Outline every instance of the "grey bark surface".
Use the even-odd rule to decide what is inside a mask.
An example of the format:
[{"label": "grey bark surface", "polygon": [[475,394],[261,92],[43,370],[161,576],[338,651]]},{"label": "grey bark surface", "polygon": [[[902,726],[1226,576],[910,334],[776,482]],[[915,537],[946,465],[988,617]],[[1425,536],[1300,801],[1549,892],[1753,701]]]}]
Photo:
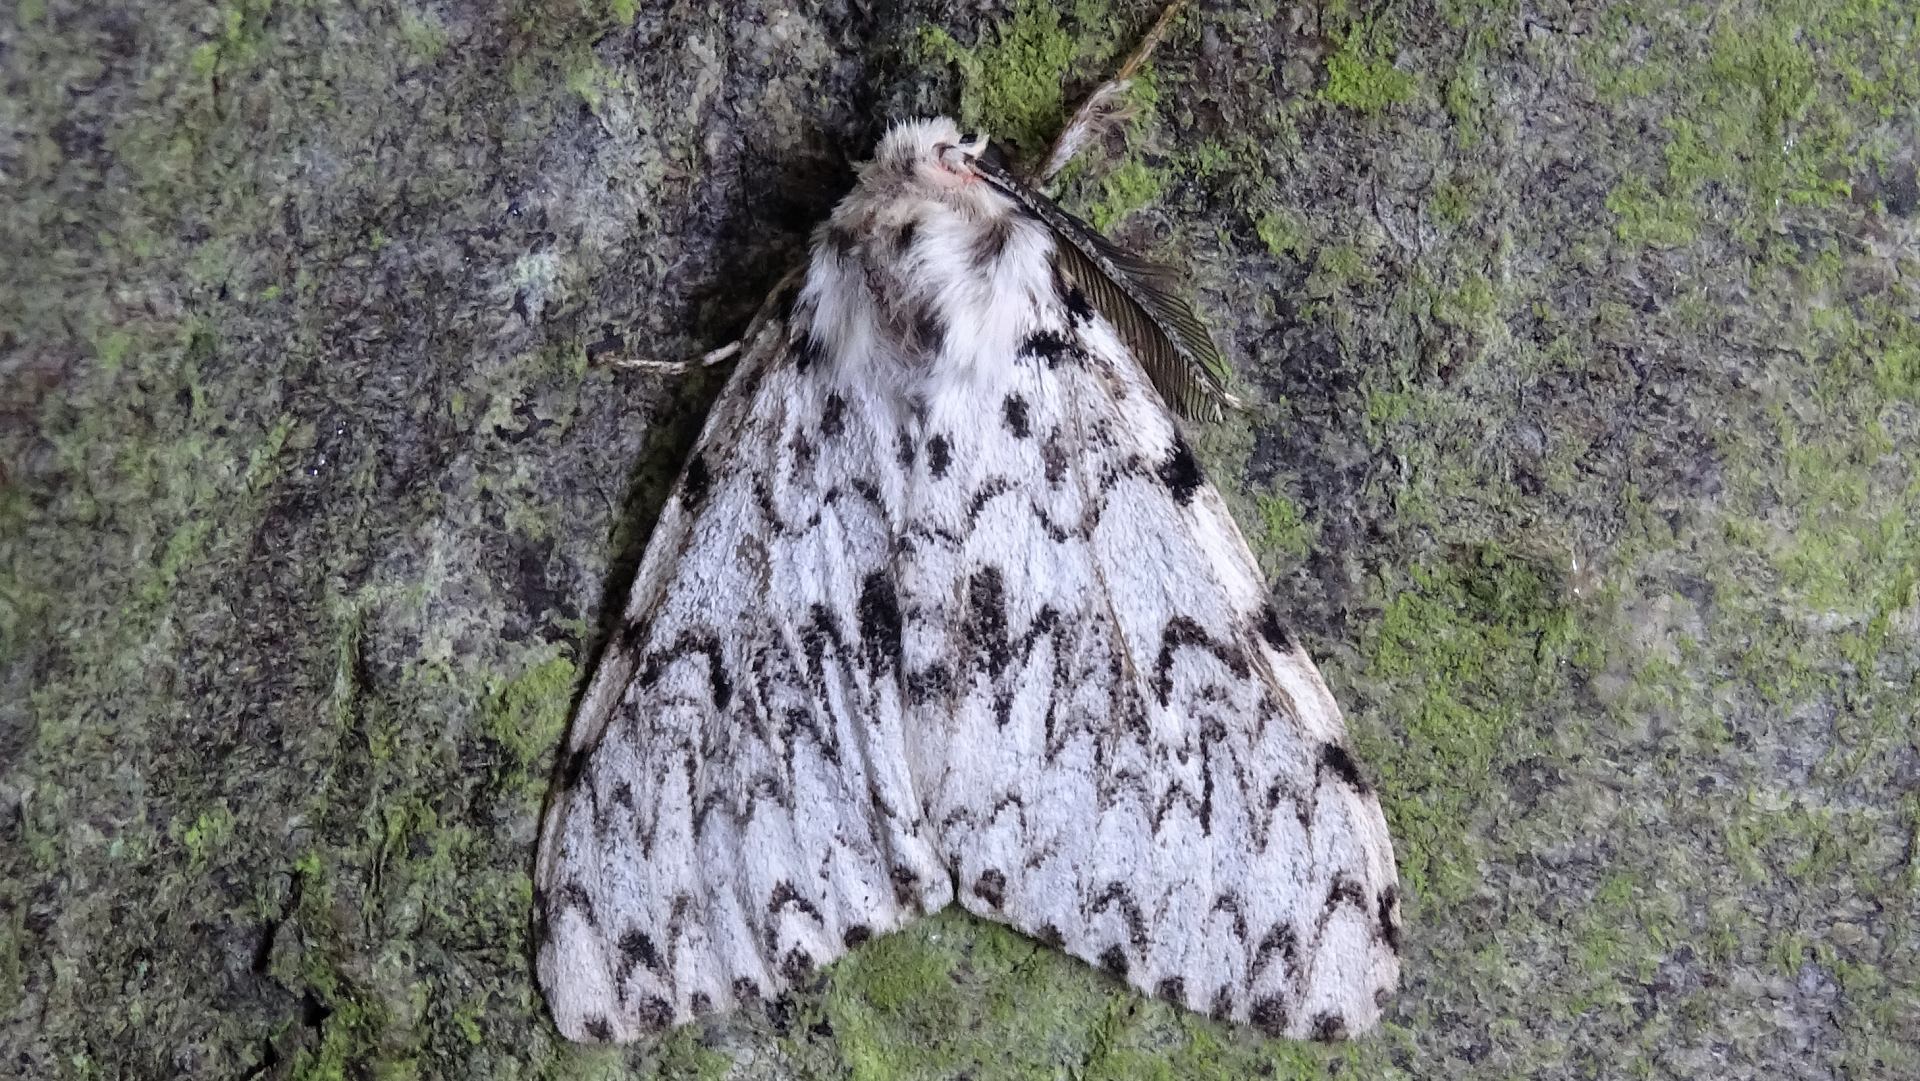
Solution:
[{"label": "grey bark surface", "polygon": [[578,1049],[557,1037],[531,978],[528,872],[554,748],[721,372],[668,379],[613,368],[614,356],[683,361],[736,335],[891,119],[954,111],[1032,156],[1154,17],[1152,4],[597,3],[19,2],[0,17],[0,1073],[29,1078],[796,1077],[1902,1077],[1920,1072],[1920,612],[1919,39],[1910,2],[1202,4],[1180,20],[1133,97],[1140,114],[1062,179],[1060,200],[1129,248],[1185,267],[1254,408],[1191,433],[1341,703],[1394,830],[1407,902],[1406,975],[1382,1029],[1348,1046],[1274,1042],[1158,1004],[1006,930],[950,913],[858,949],[805,994],[627,1049]]}]

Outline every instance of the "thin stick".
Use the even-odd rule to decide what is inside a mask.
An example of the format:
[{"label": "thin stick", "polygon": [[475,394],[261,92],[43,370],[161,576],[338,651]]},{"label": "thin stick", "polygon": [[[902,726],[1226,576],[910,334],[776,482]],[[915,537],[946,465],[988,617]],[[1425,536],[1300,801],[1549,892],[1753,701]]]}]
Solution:
[{"label": "thin stick", "polygon": [[1114,77],[1114,81],[1130,80],[1145,63],[1171,28],[1171,22],[1185,7],[1190,0],[1174,0],[1164,11]]},{"label": "thin stick", "polygon": [[779,299],[786,291],[799,288],[805,277],[805,268],[798,268],[786,274],[768,295],[739,339],[707,352],[697,361],[658,361],[624,357],[610,362],[617,367],[662,374],[684,374],[698,367],[715,367],[733,358],[745,350],[752,350],[767,328],[778,321],[775,314]]}]

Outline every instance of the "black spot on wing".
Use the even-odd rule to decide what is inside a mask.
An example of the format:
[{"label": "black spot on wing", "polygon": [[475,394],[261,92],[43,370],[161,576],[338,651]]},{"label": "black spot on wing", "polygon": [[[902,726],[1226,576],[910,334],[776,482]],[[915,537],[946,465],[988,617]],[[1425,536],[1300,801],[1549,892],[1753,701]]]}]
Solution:
[{"label": "black spot on wing", "polygon": [[1009,640],[1003,575],[998,567],[989,566],[978,571],[971,577],[968,588],[968,607],[965,631],[974,664],[984,668],[990,678],[997,679],[1005,670],[1011,658],[1012,646]]},{"label": "black spot on wing", "polygon": [[1173,444],[1166,458],[1157,469],[1158,476],[1181,505],[1189,504],[1198,488],[1204,483],[1204,476],[1189,446],[1181,435],[1176,431]]},{"label": "black spot on wing", "polygon": [[589,1039],[598,1042],[609,1042],[612,1038],[612,1032],[611,1027],[606,1018],[600,1015],[595,1015],[584,1019],[583,1024],[583,1029]]},{"label": "black spot on wing", "polygon": [[807,439],[805,432],[796,430],[790,444],[791,452],[795,461],[794,467],[797,471],[804,472],[810,468],[815,458],[816,454],[813,444]]},{"label": "black spot on wing", "polygon": [[1059,949],[1064,946],[1064,935],[1052,922],[1044,925],[1036,932],[1035,937],[1042,943],[1050,948]]},{"label": "black spot on wing", "polygon": [[1238,939],[1244,941],[1248,933],[1248,928],[1241,905],[1237,897],[1230,891],[1217,896],[1210,912],[1224,911],[1230,914],[1234,936]]},{"label": "black spot on wing", "polygon": [[630,652],[638,651],[645,643],[646,633],[650,625],[644,618],[628,620],[621,631],[621,642],[624,649]]},{"label": "black spot on wing", "polygon": [[563,910],[568,909],[578,911],[585,922],[591,927],[598,928],[598,923],[593,904],[584,887],[576,880],[564,884],[558,892],[558,900]]},{"label": "black spot on wing", "polygon": [[917,234],[918,220],[910,220],[900,227],[895,239],[895,253],[904,254],[912,248]]},{"label": "black spot on wing", "polygon": [[907,690],[909,699],[913,705],[923,705],[943,699],[948,695],[952,685],[951,673],[944,664],[935,664],[916,672],[910,673],[907,678]]},{"label": "black spot on wing", "polygon": [[808,620],[799,628],[802,651],[807,660],[807,672],[818,689],[825,672],[825,659],[829,647],[837,654],[844,648],[838,624],[830,609],[824,604],[816,603],[810,606]]},{"label": "black spot on wing", "polygon": [[847,404],[844,398],[836,393],[830,393],[824,402],[820,428],[822,434],[829,438],[839,436],[844,429],[844,416]]},{"label": "black spot on wing", "polygon": [[1142,910],[1123,882],[1115,881],[1110,883],[1093,902],[1090,907],[1091,912],[1098,913],[1111,908],[1118,908],[1128,929],[1129,940],[1135,949],[1144,951],[1149,944],[1146,922]]},{"label": "black spot on wing", "polygon": [[861,638],[870,671],[895,670],[902,648],[902,620],[893,583],[884,572],[875,571],[869,574],[863,582],[858,608]]},{"label": "black spot on wing", "polygon": [[1322,746],[1319,758],[1319,766],[1337,775],[1345,784],[1356,792],[1363,795],[1369,792],[1369,787],[1356,762],[1345,748],[1336,743],[1327,743]]},{"label": "black spot on wing", "polygon": [[776,1035],[783,1037],[789,1034],[794,1018],[795,1004],[791,996],[783,994],[773,998],[767,999],[764,1006],[766,1017]]},{"label": "black spot on wing", "polygon": [[927,442],[929,475],[937,479],[942,478],[946,475],[951,461],[949,443],[943,435],[935,435]]},{"label": "black spot on wing", "polygon": [[736,1002],[744,1004],[757,1000],[762,997],[761,989],[751,978],[741,977],[734,980],[731,987]]},{"label": "black spot on wing", "polygon": [[1022,356],[1031,356],[1046,360],[1049,368],[1057,367],[1061,360],[1071,352],[1073,345],[1062,335],[1049,329],[1032,333],[1022,345],[1021,352]]},{"label": "black spot on wing", "polygon": [[1366,905],[1366,894],[1361,885],[1345,875],[1336,875],[1324,904],[1324,910],[1329,912],[1343,904],[1353,905],[1364,909]]},{"label": "black spot on wing", "polygon": [[1277,958],[1291,979],[1297,974],[1299,965],[1299,937],[1290,923],[1280,922],[1271,926],[1257,947],[1249,971],[1250,977],[1256,977]]},{"label": "black spot on wing", "polygon": [[1321,1042],[1335,1042],[1347,1037],[1347,1025],[1345,1019],[1337,1013],[1324,1012],[1314,1017],[1312,1027],[1312,1039]]},{"label": "black spot on wing", "polygon": [[988,869],[981,874],[973,886],[973,893],[995,909],[1001,907],[1005,898],[1006,879],[1005,874],[997,869]]},{"label": "black spot on wing", "polygon": [[817,923],[824,923],[823,917],[817,907],[797,891],[791,882],[783,880],[776,885],[770,896],[767,908],[769,915],[777,915],[782,908],[791,907],[809,916]]},{"label": "black spot on wing", "polygon": [[1054,267],[1053,280],[1057,295],[1072,316],[1076,325],[1092,318],[1093,310],[1083,290],[1064,273],[1056,262]]},{"label": "black spot on wing", "polygon": [[1116,977],[1124,979],[1129,969],[1129,963],[1126,955],[1122,948],[1117,944],[1107,948],[1099,957],[1099,965],[1106,971]]},{"label": "black spot on wing", "polygon": [[899,465],[904,469],[910,468],[914,460],[916,453],[912,438],[904,428],[897,433],[897,446],[896,459]]},{"label": "black spot on wing", "polygon": [[636,966],[642,966],[651,971],[658,972],[660,967],[660,959],[656,948],[649,936],[637,929],[632,929],[622,936],[618,943],[618,948],[622,958],[621,979]]},{"label": "black spot on wing", "polygon": [[650,997],[639,1004],[636,1013],[636,1020],[644,1030],[652,1032],[662,1031],[671,1025],[673,1020],[673,1007],[666,999],[659,997]]},{"label": "black spot on wing", "polygon": [[1249,1022],[1268,1036],[1279,1037],[1285,1034],[1289,1018],[1287,1009],[1283,1000],[1276,996],[1267,996],[1254,1001],[1249,1013]]},{"label": "black spot on wing", "polygon": [[872,935],[871,929],[865,925],[855,925],[848,928],[843,935],[843,944],[850,950],[858,947],[871,939]]},{"label": "black spot on wing", "polygon": [[813,974],[815,966],[815,960],[801,947],[795,946],[781,959],[780,966],[781,974],[792,984],[800,984]]},{"label": "black spot on wing", "polygon": [[1209,1008],[1209,1016],[1217,1020],[1224,1021],[1231,1020],[1234,1006],[1234,999],[1229,986],[1223,985],[1217,989]]},{"label": "black spot on wing", "polygon": [[988,504],[1004,495],[1018,491],[1011,479],[1003,477],[990,478],[975,491],[968,505],[967,518],[970,525],[977,525],[980,513]]},{"label": "black spot on wing", "polygon": [[896,865],[890,872],[890,879],[894,888],[896,903],[904,906],[913,902],[920,882],[919,874],[905,865]]},{"label": "black spot on wing", "polygon": [[620,806],[631,812],[636,809],[632,788],[628,781],[622,780],[616,785],[608,802],[610,806]]},{"label": "black spot on wing", "polygon": [[1031,433],[1028,412],[1028,404],[1019,394],[1009,394],[1003,402],[1003,413],[1005,425],[1013,436],[1018,439],[1026,439]]},{"label": "black spot on wing", "polygon": [[710,491],[712,478],[703,454],[696,452],[690,459],[683,473],[680,484],[680,503],[683,509],[691,511],[698,507]]},{"label": "black spot on wing", "polygon": [[545,890],[535,887],[533,894],[532,914],[533,920],[533,932],[536,943],[544,943],[549,939],[551,926],[550,899]]},{"label": "black spot on wing", "polygon": [[1297,641],[1289,628],[1280,618],[1273,604],[1269,602],[1263,608],[1257,629],[1264,640],[1278,652],[1292,652],[1297,646]]},{"label": "black spot on wing", "polygon": [[690,997],[689,1003],[691,1012],[697,1015],[702,1015],[712,1012],[713,1006],[710,997],[704,992],[694,992]]},{"label": "black spot on wing", "polygon": [[1184,979],[1176,976],[1163,979],[1156,985],[1156,995],[1163,1000],[1182,1006],[1186,1006]]},{"label": "black spot on wing", "polygon": [[1044,476],[1049,485],[1058,485],[1067,474],[1068,456],[1066,448],[1057,432],[1042,442],[1041,451]]},{"label": "black spot on wing", "polygon": [[833,729],[821,725],[812,710],[791,705],[780,713],[782,724],[780,728],[781,746],[787,748],[789,756],[801,733],[805,733],[816,747],[824,760],[831,765],[838,766],[841,760],[838,744],[838,738]]}]

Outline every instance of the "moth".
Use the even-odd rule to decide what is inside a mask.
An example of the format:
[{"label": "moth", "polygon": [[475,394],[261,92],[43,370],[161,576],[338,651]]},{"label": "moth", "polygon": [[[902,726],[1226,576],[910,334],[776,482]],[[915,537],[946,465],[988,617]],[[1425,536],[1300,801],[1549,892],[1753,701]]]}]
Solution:
[{"label": "moth", "polygon": [[938,118],[896,124],[812,242],[810,265],[764,308],[657,525],[617,631],[578,710],[539,843],[534,896],[539,978],[559,1029],[574,1040],[624,1040],[783,993],[850,949],[953,903],[1102,967],[1147,994],[1278,1036],[1333,1039],[1373,1025],[1397,979],[1400,918],[1394,860],[1382,810],[1346,746],[1341,710],[1285,625],[1223,500],[1205,479],[1174,412],[1204,413],[1224,401],[1224,365],[1205,328],[1162,270],[1126,254],[1011,175],[981,138]]}]

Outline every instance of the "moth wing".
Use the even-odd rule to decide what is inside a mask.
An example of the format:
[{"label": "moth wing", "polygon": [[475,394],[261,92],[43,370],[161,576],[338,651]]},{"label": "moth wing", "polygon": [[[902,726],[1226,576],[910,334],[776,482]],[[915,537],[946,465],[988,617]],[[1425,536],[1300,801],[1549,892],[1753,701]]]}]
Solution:
[{"label": "moth wing", "polygon": [[1331,1038],[1371,1026],[1397,979],[1399,922],[1395,865],[1381,809],[1346,751],[1341,713],[1314,666],[1272,611],[1263,579],[1222,499],[1204,479],[1173,418],[1112,328],[1074,292],[1041,311],[989,424],[953,424],[947,479],[916,476],[914,491],[955,491],[922,499],[922,517],[944,507],[952,520],[929,526],[903,581],[953,582],[945,662],[923,650],[921,679],[947,691],[922,708],[946,739],[921,757],[929,815],[964,905],[1125,977],[1130,984],[1183,1006],[1287,1036]]},{"label": "moth wing", "polygon": [[868,410],[825,387],[803,348],[789,347],[781,343],[742,359],[657,524],[619,631],[578,712],[543,829],[535,874],[539,978],[560,1030],[574,1040],[622,1040],[784,991],[855,944],[947,903],[951,884],[926,841],[904,760],[898,673],[899,615],[888,570],[892,531],[878,493],[898,485],[891,433],[874,430]]}]

